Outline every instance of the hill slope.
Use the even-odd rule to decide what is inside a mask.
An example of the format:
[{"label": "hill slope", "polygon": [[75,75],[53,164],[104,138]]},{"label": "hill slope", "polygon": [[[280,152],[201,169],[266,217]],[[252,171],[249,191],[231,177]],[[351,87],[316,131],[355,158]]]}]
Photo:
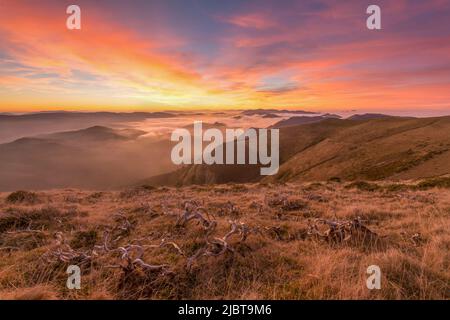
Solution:
[{"label": "hill slope", "polygon": [[282,165],[277,175],[265,180],[298,181],[326,180],[333,177],[337,177],[348,180],[364,179],[371,180],[408,178],[415,179],[442,175],[450,173],[450,166],[431,166],[426,164],[431,162],[450,163],[450,117],[413,119],[395,118],[387,118],[365,121],[339,131],[308,149],[295,155]]},{"label": "hill slope", "polygon": [[258,166],[236,165],[204,165],[188,166],[168,174],[144,180],[146,183],[158,185],[164,184],[173,185],[258,181],[264,177],[263,181],[303,181],[326,180],[336,177],[347,180],[416,179],[450,174],[450,117],[422,118],[381,117],[376,119],[360,120],[324,119],[318,122],[280,128],[280,170],[276,175],[267,177],[260,176]]},{"label": "hill slope", "polygon": [[[170,144],[166,141],[155,141],[150,138],[138,138],[145,132],[131,129],[119,130],[98,126],[94,126],[83,130],[69,131],[20,139],[6,144],[0,144],[0,191],[11,191],[19,189],[46,189],[72,187],[110,189],[130,184],[144,176],[153,175],[173,169],[173,165],[170,161]],[[164,153],[168,156],[160,156]]]},{"label": "hill slope", "polygon": [[151,113],[143,112],[124,113],[102,112],[41,112],[39,113],[31,113],[20,115],[10,115],[0,114],[0,143],[11,142],[19,138],[70,130],[80,130],[88,127],[97,125],[106,126],[111,126],[118,123],[123,123],[141,121],[148,119],[170,118],[175,116],[173,114],[165,112],[155,112]]},{"label": "hill slope", "polygon": [[[446,188],[408,191],[381,191],[382,184],[376,184],[380,190],[366,191],[349,188],[344,184],[329,182],[308,184],[257,184],[147,188],[138,188],[116,192],[90,192],[79,190],[57,190],[34,193],[17,192],[0,195],[0,299],[193,299],[449,299],[450,272],[449,267],[450,190]],[[77,264],[83,271],[82,289],[75,292],[66,288],[67,266]],[[382,269],[381,290],[366,290],[367,267],[374,264]],[[319,219],[335,225],[352,224],[351,232],[333,229]],[[141,248],[141,265],[129,258],[138,255]],[[186,220],[185,211],[193,216]],[[345,238],[337,235],[343,231]],[[358,227],[360,221],[365,228]]]}]

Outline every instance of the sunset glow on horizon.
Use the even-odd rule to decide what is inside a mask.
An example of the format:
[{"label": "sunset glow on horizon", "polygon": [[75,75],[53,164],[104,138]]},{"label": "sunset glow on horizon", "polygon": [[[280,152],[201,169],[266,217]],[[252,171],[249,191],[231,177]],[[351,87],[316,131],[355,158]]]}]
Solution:
[{"label": "sunset glow on horizon", "polygon": [[[366,109],[383,111],[414,110],[450,110],[450,0],[419,1],[410,0],[376,1],[382,10],[382,30],[367,30],[366,23],[368,1],[240,1],[164,0],[152,1],[84,0],[58,1],[2,0],[0,6],[0,112],[19,112],[44,110],[111,111],[130,111],[268,108],[298,108],[312,111]],[[78,4],[82,11],[82,30],[66,29],[66,7],[71,4]]]}]

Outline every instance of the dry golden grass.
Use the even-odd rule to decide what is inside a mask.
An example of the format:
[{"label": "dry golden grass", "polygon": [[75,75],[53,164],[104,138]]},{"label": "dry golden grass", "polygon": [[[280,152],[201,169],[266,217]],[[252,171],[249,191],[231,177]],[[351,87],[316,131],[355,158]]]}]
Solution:
[{"label": "dry golden grass", "polygon": [[[346,188],[343,183],[324,183],[275,185],[263,184],[196,186],[177,188],[156,188],[144,187],[118,192],[89,192],[77,190],[63,190],[35,193],[31,202],[24,196],[13,202],[7,200],[8,194],[0,194],[0,299],[450,299],[449,249],[450,245],[450,189],[411,190],[403,188],[377,188],[369,190]],[[310,233],[314,219],[351,220],[358,217],[377,235],[374,241],[352,235],[351,241],[328,241]],[[67,265],[83,262],[81,252],[90,257],[82,265],[82,290],[66,289]],[[141,261],[153,265],[167,265],[154,271],[132,262],[139,255],[130,248],[130,260],[120,258],[123,252],[114,249],[136,243],[145,248]],[[203,207],[202,216],[212,215],[211,221],[201,223],[196,218],[183,224],[179,220],[187,200],[195,207]],[[220,252],[223,248],[215,238],[223,238],[230,229],[230,220],[244,223],[250,233],[244,241],[237,233],[225,239],[230,249]],[[368,290],[366,286],[366,270],[369,265],[379,265],[382,272],[381,290]],[[188,259],[204,248],[217,253],[199,255],[187,268]],[[65,261],[52,254],[60,250],[70,251],[74,254]],[[102,250],[103,236],[109,229],[108,250]],[[162,238],[177,245],[184,255],[180,254],[173,244],[160,246]],[[208,229],[212,220],[218,226]]]}]

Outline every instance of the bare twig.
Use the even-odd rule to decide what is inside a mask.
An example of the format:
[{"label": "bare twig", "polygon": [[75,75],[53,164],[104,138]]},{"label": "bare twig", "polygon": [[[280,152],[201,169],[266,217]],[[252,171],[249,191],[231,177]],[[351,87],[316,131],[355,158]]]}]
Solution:
[{"label": "bare twig", "polygon": [[202,226],[205,230],[209,230],[215,228],[215,224],[212,220],[208,212],[202,207],[198,207],[196,203],[194,203],[187,201],[184,206],[184,211],[179,217],[175,225],[184,226],[188,222],[195,219],[199,221]]},{"label": "bare twig", "polygon": [[223,254],[228,251],[231,252],[235,252],[234,248],[230,246],[229,241],[230,237],[236,234],[240,235],[240,241],[245,241],[249,234],[255,232],[259,232],[259,230],[254,230],[244,224],[245,223],[229,220],[230,226],[230,231],[221,238],[217,237],[210,239],[208,233],[205,238],[206,245],[195,252],[195,254],[187,259],[187,268],[190,269],[194,262],[198,259],[203,256],[218,256]]},{"label": "bare twig", "polygon": [[55,235],[55,243],[56,249],[49,251],[42,256],[45,259],[50,262],[53,259],[63,262],[68,263],[72,263],[76,262],[82,264],[88,263],[92,260],[92,256],[86,253],[77,251],[71,248],[69,244],[67,244],[64,237],[62,232],[56,232]]}]

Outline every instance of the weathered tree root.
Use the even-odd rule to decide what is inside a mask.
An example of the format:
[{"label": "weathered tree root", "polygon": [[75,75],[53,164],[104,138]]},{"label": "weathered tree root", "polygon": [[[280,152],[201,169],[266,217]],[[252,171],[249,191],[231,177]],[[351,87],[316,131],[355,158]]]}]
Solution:
[{"label": "weathered tree root", "polygon": [[188,271],[194,262],[201,257],[206,256],[217,256],[225,254],[227,252],[236,252],[229,242],[230,238],[234,235],[240,236],[239,242],[244,242],[251,233],[260,233],[259,228],[252,228],[240,222],[229,220],[230,230],[222,237],[211,237],[217,226],[216,221],[210,219],[212,218],[205,209],[192,202],[186,202],[184,211],[177,220],[176,225],[183,226],[188,222],[192,220],[197,220],[205,231],[205,245],[201,248],[191,257],[187,257],[184,251],[174,242],[163,238],[159,244],[140,244],[141,240],[145,240],[147,238],[137,239],[124,246],[116,246],[120,236],[113,239],[112,235],[117,231],[128,233],[132,229],[132,225],[124,215],[120,214],[116,214],[116,220],[120,224],[112,229],[108,229],[104,231],[102,243],[93,247],[91,253],[80,252],[71,248],[64,238],[63,234],[59,232],[55,234],[56,242],[56,248],[46,253],[43,257],[49,261],[55,259],[62,262],[82,264],[92,262],[93,259],[105,254],[114,253],[118,253],[122,263],[114,265],[108,265],[107,268],[119,268],[128,273],[138,269],[148,272],[156,272],[162,275],[173,273],[168,264],[155,265],[144,262],[143,257],[146,249],[151,248],[173,248],[177,254],[186,258],[186,264]]},{"label": "weathered tree root", "polygon": [[55,260],[60,261],[66,263],[81,264],[79,265],[91,263],[92,259],[92,256],[84,252],[77,251],[71,248],[69,244],[67,244],[61,232],[57,232],[55,235],[55,243],[56,249],[49,251],[42,256],[47,262],[51,262]]},{"label": "weathered tree root", "polygon": [[127,217],[120,213],[117,213],[114,215],[115,221],[119,224],[112,229],[112,234],[114,234],[114,237],[113,242],[117,242],[118,241],[125,236],[129,235],[132,229],[133,229],[133,225],[131,223],[127,218]]},{"label": "weathered tree root", "polygon": [[211,217],[204,207],[200,207],[195,203],[187,201],[184,205],[184,211],[179,217],[176,223],[177,226],[183,226],[187,223],[192,220],[198,220],[199,222],[205,230],[209,230],[215,228],[216,222],[211,219]]},{"label": "weathered tree root", "polygon": [[[357,238],[365,240],[366,239],[371,240],[380,238],[378,234],[372,231],[362,223],[361,219],[359,217],[349,221],[337,221],[322,219],[316,219],[311,223],[310,221],[307,234],[330,243],[334,243],[334,244],[346,242],[352,240],[357,240]],[[319,224],[325,225],[329,228],[322,232],[319,231]]]},{"label": "weathered tree root", "polygon": [[[169,269],[169,265],[153,265],[146,263],[142,260],[144,253],[145,249],[150,248],[154,248],[173,247],[176,251],[180,255],[184,256],[184,252],[181,249],[175,242],[169,241],[162,239],[160,245],[151,245],[129,244],[125,246],[118,247],[114,249],[110,249],[108,245],[108,234],[106,231],[103,244],[98,246],[94,247],[96,254],[103,253],[116,252],[120,253],[120,258],[125,261],[125,264],[119,265],[112,265],[107,267],[112,268],[122,268],[126,272],[130,272],[134,270],[139,266],[142,270],[149,271],[159,271],[163,274],[173,273]],[[136,256],[132,259],[132,254],[135,250]]]},{"label": "weathered tree root", "polygon": [[242,242],[246,240],[249,234],[259,232],[259,230],[250,228],[241,222],[239,223],[236,221],[229,220],[230,226],[230,231],[221,238],[217,237],[210,239],[208,232],[205,237],[206,245],[195,252],[195,254],[187,259],[187,269],[190,270],[195,261],[204,256],[218,256],[223,254],[227,252],[235,252],[234,248],[230,245],[228,241],[231,236],[235,234],[241,235],[239,242]]},{"label": "weathered tree root", "polygon": [[423,244],[424,240],[421,234],[422,233],[415,233],[415,234],[411,236],[410,240],[413,244],[413,245],[417,247]]},{"label": "weathered tree root", "polygon": [[[137,269],[139,266],[142,270],[152,272],[159,272],[163,274],[173,273],[169,269],[169,265],[152,265],[144,262],[142,259],[145,250],[143,246],[137,245],[128,245],[125,247],[120,247],[115,249],[121,253],[121,259],[125,261],[125,265],[117,265],[111,267],[120,267],[125,272],[131,272]],[[133,259],[132,254],[133,250],[137,250],[137,254]]]},{"label": "weathered tree root", "polygon": [[405,232],[401,232],[400,234],[401,234],[404,240],[410,242],[413,246],[418,247],[422,245],[425,241],[421,233],[414,233],[414,234],[410,236]]}]

